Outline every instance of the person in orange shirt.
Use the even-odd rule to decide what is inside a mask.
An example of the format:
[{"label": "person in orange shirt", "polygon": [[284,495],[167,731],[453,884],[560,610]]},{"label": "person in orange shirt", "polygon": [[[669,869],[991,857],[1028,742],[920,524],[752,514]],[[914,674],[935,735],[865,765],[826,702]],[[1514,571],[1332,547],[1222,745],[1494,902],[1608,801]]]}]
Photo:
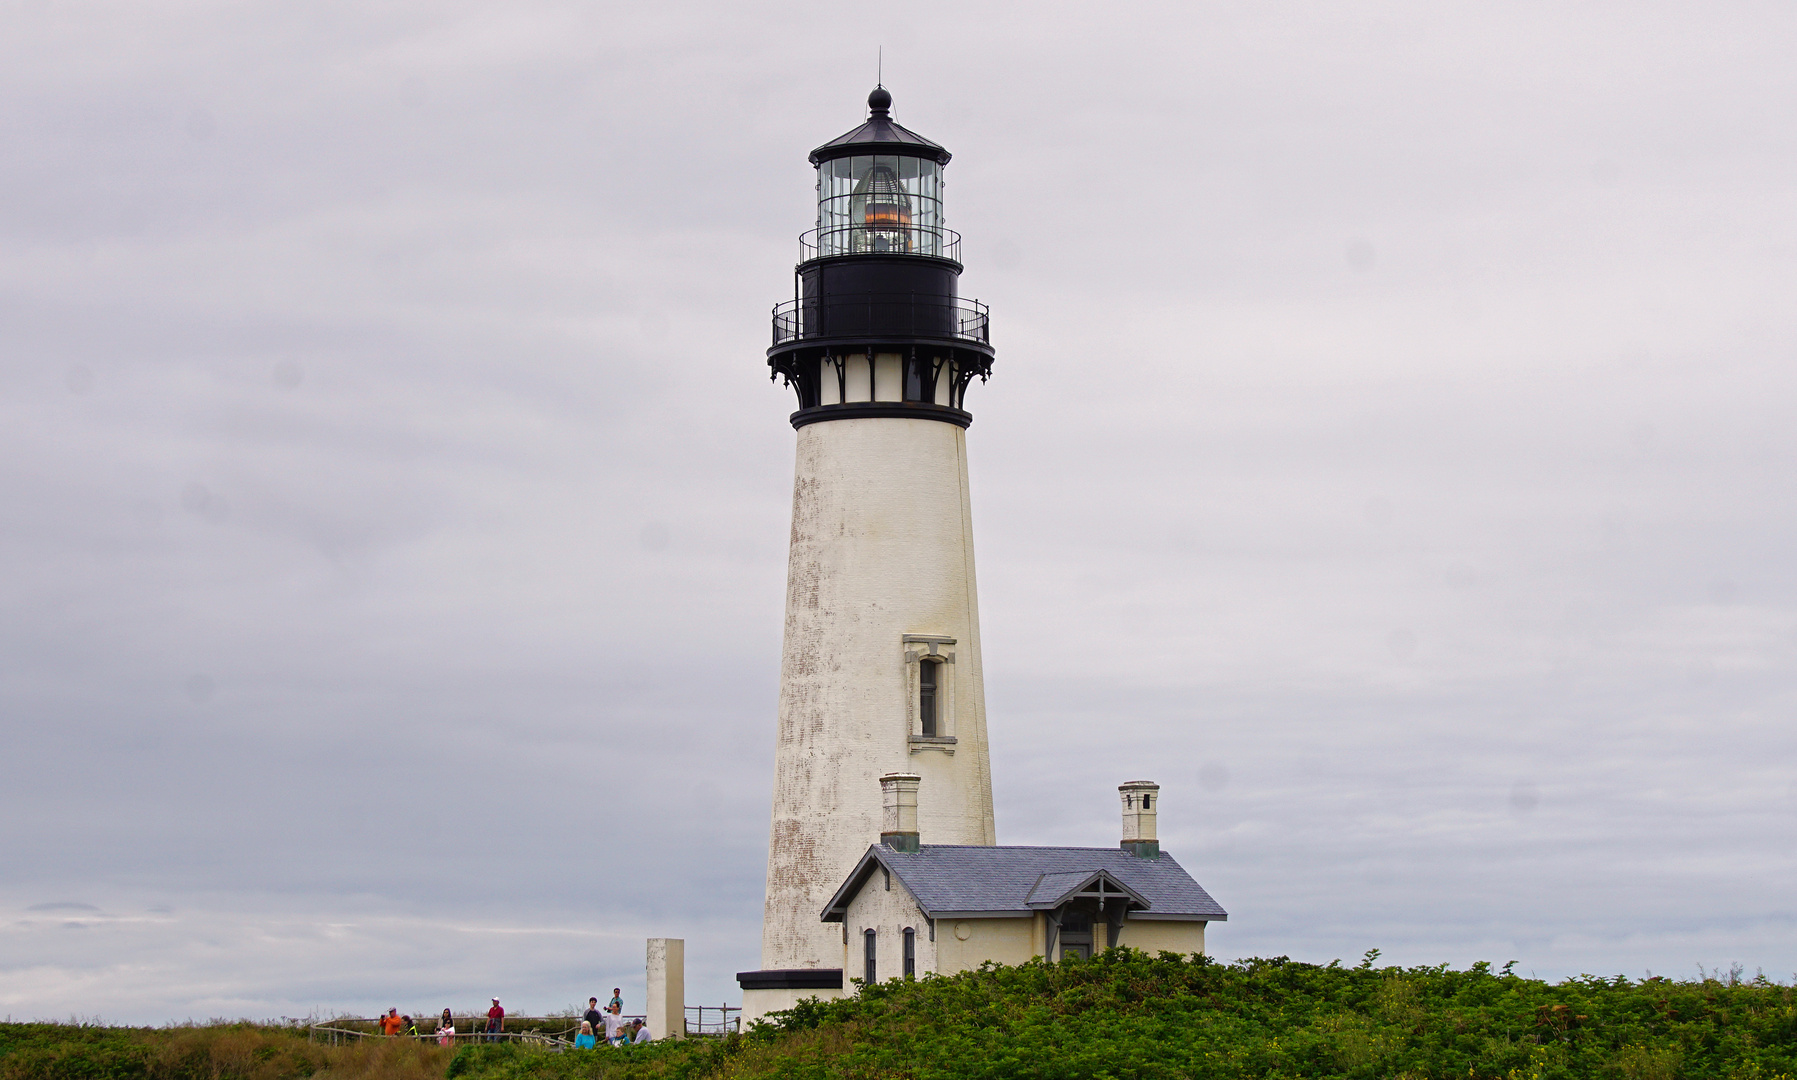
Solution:
[{"label": "person in orange shirt", "polygon": [[380,1033],[385,1036],[394,1036],[398,1034],[404,1023],[398,1014],[396,1007],[390,1009],[388,1013],[379,1020]]}]

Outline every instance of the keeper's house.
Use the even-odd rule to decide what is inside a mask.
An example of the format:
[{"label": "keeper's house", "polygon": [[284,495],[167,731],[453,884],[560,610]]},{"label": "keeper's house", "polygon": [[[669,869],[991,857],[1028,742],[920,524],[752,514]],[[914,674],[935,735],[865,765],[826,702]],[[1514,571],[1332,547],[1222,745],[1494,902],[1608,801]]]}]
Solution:
[{"label": "keeper's house", "polygon": [[889,774],[882,777],[884,820],[881,842],[868,849],[822,913],[823,921],[843,924],[844,980],[947,974],[976,967],[987,961],[1016,965],[1037,956],[1058,960],[1121,944],[1147,952],[1203,953],[1207,922],[1227,920],[1227,913],[1171,856],[1159,850],[1155,827],[1159,787],[1144,780],[1123,785],[1124,837],[1118,848],[921,845],[917,831],[917,775]]}]

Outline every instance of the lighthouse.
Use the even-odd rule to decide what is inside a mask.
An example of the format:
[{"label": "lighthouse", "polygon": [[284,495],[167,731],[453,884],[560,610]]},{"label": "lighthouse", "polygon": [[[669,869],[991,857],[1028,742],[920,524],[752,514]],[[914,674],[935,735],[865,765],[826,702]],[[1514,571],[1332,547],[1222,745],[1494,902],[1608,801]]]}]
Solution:
[{"label": "lighthouse", "polygon": [[943,176],[950,152],[892,120],[892,95],[878,87],[869,96],[866,122],[809,154],[816,173],[816,223],[801,238],[791,297],[774,306],[768,366],[795,395],[796,456],[761,969],[739,973],[746,1017],[844,991],[844,926],[821,919],[827,904],[882,829],[882,775],[903,774],[915,808],[915,830],[929,844],[991,846],[995,841],[967,464],[968,390],[989,376],[993,359],[987,308],[960,296],[960,237],[945,226]]}]

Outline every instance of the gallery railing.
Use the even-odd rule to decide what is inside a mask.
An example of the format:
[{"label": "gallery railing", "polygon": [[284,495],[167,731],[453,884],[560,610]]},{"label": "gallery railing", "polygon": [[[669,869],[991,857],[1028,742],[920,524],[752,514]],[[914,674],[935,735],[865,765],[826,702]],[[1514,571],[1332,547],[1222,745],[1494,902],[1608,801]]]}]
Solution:
[{"label": "gallery railing", "polygon": [[946,258],[959,262],[960,234],[947,228],[892,223],[836,226],[810,230],[800,235],[801,263],[823,257],[856,254],[912,254]]},{"label": "gallery railing", "polygon": [[828,337],[870,337],[887,336],[952,338],[989,345],[989,307],[979,301],[908,294],[865,294],[822,301],[806,298],[781,302],[772,309],[772,340],[775,347],[797,341]]}]

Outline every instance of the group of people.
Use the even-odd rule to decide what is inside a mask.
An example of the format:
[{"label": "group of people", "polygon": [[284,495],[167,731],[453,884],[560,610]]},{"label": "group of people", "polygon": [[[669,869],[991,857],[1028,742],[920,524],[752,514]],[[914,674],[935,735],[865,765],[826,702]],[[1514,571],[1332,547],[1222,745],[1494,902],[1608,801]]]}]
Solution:
[{"label": "group of people", "polygon": [[[614,988],[610,1003],[601,1011],[597,997],[589,998],[589,1007],[583,1017],[575,1043],[576,1048],[596,1048],[598,1040],[597,1032],[603,1028],[605,1041],[614,1047],[649,1042],[653,1036],[642,1019],[628,1020],[621,1015],[623,1003],[620,988]],[[377,1022],[383,1036],[424,1038],[411,1016],[399,1014],[394,1007]],[[496,996],[487,1014],[484,1041],[498,1041],[504,1032],[505,1011]],[[456,1033],[451,1009],[444,1008],[435,1035],[440,1045],[447,1047],[453,1045]]]},{"label": "group of people", "polygon": [[613,1046],[622,1046],[649,1042],[654,1038],[642,1019],[627,1020],[621,1015],[622,1001],[620,988],[614,988],[612,999],[602,1011],[596,997],[589,998],[589,1006],[583,1017],[575,1043],[576,1048],[596,1048],[599,1037],[598,1032],[603,1029],[605,1042]]},{"label": "group of people", "polygon": [[[383,1036],[420,1038],[424,1036],[411,1016],[398,1014],[397,1008],[390,1008],[387,1014],[379,1018],[376,1025]],[[453,1044],[456,1033],[451,1009],[445,1008],[440,1017],[438,1027],[434,1033],[440,1045],[447,1047]],[[493,998],[485,1029],[492,1042],[491,1036],[503,1033],[505,1013],[498,998]]]}]

